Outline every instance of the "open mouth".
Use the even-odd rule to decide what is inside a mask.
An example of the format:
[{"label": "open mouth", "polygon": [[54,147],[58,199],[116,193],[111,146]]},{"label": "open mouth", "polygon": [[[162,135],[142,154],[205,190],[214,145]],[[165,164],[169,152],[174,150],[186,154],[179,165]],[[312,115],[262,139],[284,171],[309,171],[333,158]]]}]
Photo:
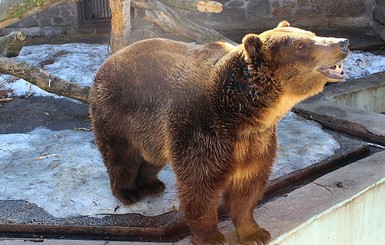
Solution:
[{"label": "open mouth", "polygon": [[341,63],[337,64],[332,66],[322,67],[316,70],[322,73],[326,76],[333,79],[337,80],[341,80],[346,78],[346,75],[343,69],[343,64]]}]

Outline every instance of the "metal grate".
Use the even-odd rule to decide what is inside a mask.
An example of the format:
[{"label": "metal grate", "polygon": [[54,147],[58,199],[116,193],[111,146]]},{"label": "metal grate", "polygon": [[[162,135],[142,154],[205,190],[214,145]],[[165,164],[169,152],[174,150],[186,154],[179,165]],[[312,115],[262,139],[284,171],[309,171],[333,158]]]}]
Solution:
[{"label": "metal grate", "polygon": [[109,0],[82,0],[80,4],[81,4],[82,20],[83,23],[90,23],[105,22],[109,22],[111,18],[111,12],[109,6]]}]

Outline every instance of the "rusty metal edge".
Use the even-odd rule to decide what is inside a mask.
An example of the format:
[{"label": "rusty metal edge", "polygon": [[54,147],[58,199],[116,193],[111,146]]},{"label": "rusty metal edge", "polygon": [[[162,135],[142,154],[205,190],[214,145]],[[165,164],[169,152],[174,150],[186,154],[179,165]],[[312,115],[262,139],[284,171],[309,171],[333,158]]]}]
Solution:
[{"label": "rusty metal edge", "polygon": [[[159,242],[161,241],[174,242],[183,238],[188,234],[188,229],[186,225],[182,223],[176,223],[169,226],[160,228],[156,227],[133,227],[111,226],[82,226],[60,225],[20,224],[2,224],[0,230],[0,236],[11,237],[21,237],[44,238],[70,238],[80,238],[92,240],[112,240],[110,239],[125,241],[150,241]],[[178,236],[175,234],[181,234],[183,237]]]},{"label": "rusty metal edge", "polygon": [[312,180],[341,167],[345,166],[352,162],[359,160],[370,155],[370,147],[366,146],[361,146],[350,152],[341,155],[337,157],[333,157],[312,165],[306,168],[296,171],[272,181],[268,185],[266,192],[266,196],[268,196],[278,192],[282,190],[282,189],[286,189],[304,182],[307,181]]}]

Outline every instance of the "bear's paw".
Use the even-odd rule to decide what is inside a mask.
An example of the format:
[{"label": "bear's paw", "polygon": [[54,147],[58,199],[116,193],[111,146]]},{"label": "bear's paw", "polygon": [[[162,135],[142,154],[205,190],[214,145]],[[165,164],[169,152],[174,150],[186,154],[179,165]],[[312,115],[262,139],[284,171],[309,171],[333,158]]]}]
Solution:
[{"label": "bear's paw", "polygon": [[241,244],[250,245],[255,245],[253,244],[262,245],[268,245],[271,239],[271,237],[270,233],[266,230],[262,228],[257,225],[253,226],[242,229],[237,229],[238,237]]},{"label": "bear's paw", "polygon": [[226,241],[225,237],[221,232],[217,231],[209,237],[203,244],[206,245],[228,245],[228,243]]},{"label": "bear's paw", "polygon": [[138,190],[136,189],[120,188],[113,190],[113,192],[114,196],[120,200],[123,204],[127,206],[137,202],[142,198],[142,193]]},{"label": "bear's paw", "polygon": [[158,195],[164,192],[165,188],[166,188],[164,183],[158,179],[156,179],[150,183],[146,183],[138,184],[137,185],[138,190],[140,191],[142,195]]}]

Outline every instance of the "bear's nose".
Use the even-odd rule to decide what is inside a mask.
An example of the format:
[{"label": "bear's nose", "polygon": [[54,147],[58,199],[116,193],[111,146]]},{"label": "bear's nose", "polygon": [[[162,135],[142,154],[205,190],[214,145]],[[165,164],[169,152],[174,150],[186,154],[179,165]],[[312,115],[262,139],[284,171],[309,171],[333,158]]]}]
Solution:
[{"label": "bear's nose", "polygon": [[350,44],[348,39],[344,39],[340,41],[339,41],[338,45],[339,45],[340,50],[346,53],[349,51],[349,47],[348,49],[349,44]]}]

